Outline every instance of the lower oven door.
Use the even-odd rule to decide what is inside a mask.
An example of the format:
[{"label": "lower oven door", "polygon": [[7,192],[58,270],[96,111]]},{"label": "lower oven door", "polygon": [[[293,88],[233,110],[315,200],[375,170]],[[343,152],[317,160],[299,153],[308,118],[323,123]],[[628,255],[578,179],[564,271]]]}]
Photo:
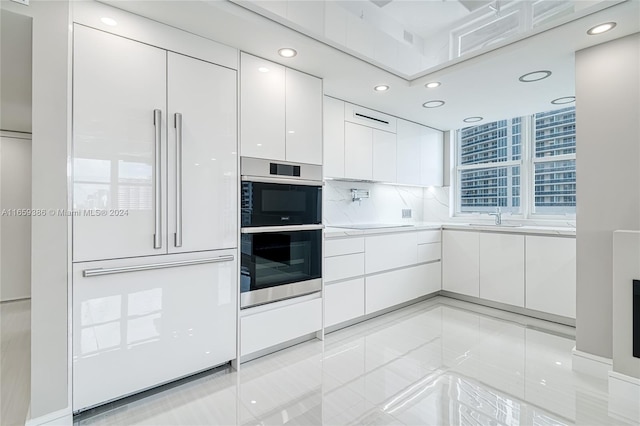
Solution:
[{"label": "lower oven door", "polygon": [[322,242],[322,229],[279,232],[262,232],[252,229],[251,233],[243,233],[241,237],[241,289],[240,306],[244,308],[320,291],[321,282],[322,256],[321,252]]}]

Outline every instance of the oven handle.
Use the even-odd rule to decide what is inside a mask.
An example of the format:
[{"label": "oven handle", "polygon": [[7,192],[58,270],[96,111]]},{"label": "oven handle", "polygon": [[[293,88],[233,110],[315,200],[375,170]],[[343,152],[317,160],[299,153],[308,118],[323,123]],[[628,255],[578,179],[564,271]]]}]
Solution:
[{"label": "oven handle", "polygon": [[253,227],[241,228],[241,233],[244,234],[267,233],[278,232],[290,232],[301,231],[320,230],[324,229],[324,225],[320,224],[314,225],[302,225],[280,226],[271,226]]},{"label": "oven handle", "polygon": [[289,184],[294,185],[315,186],[320,187],[324,185],[324,181],[307,180],[303,179],[291,178],[282,178],[274,177],[256,176],[242,175],[240,180],[244,181],[266,183]]}]

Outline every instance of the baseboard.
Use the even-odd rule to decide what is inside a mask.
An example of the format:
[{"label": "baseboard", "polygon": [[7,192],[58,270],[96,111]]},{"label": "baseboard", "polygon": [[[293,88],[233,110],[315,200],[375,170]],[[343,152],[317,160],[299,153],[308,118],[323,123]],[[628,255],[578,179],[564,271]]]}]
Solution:
[{"label": "baseboard", "polygon": [[609,398],[608,412],[611,417],[617,418],[626,422],[634,422],[640,424],[640,379],[622,374],[614,371],[610,371],[608,376]]},{"label": "baseboard", "polygon": [[73,423],[73,417],[72,412],[70,408],[66,408],[55,412],[49,413],[39,417],[31,418],[29,413],[26,423],[25,421],[25,426],[71,426]]},{"label": "baseboard", "polygon": [[581,351],[578,350],[574,347],[572,351],[572,369],[573,371],[585,374],[604,380],[608,379],[609,372],[612,371],[612,366],[613,362],[611,359],[602,357]]}]

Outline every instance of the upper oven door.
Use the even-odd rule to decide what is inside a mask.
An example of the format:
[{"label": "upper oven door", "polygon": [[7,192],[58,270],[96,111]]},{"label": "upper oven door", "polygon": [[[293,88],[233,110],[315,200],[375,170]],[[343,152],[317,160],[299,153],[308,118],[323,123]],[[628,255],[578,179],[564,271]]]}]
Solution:
[{"label": "upper oven door", "polygon": [[280,183],[264,181],[251,181],[243,180],[242,184],[241,207],[241,227],[320,224],[322,220],[322,188],[321,183],[313,185],[284,182]]}]

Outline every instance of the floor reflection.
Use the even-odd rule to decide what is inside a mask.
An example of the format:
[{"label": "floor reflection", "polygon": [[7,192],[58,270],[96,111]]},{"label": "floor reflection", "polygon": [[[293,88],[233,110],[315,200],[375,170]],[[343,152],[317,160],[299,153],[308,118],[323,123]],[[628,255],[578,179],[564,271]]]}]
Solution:
[{"label": "floor reflection", "polygon": [[240,372],[225,370],[184,383],[151,396],[111,407],[97,415],[77,417],[76,424],[233,425],[341,425],[352,424],[375,425],[558,425],[579,424],[600,425],[623,424],[620,420],[609,417],[607,383],[571,371],[571,353],[574,329],[444,298],[436,298],[327,335],[325,341],[312,341],[242,364]]}]

